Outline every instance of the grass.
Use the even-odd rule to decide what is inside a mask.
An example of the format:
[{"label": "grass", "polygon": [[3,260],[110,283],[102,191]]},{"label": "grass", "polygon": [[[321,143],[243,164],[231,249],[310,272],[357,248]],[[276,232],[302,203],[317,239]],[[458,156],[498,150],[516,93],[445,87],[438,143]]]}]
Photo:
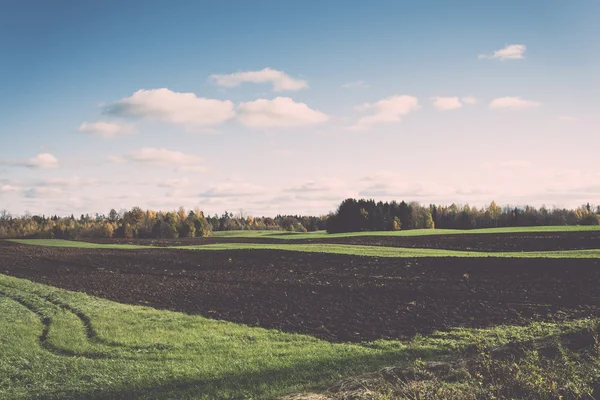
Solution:
[{"label": "grass", "polygon": [[[215,250],[275,250],[354,255],[376,257],[404,258],[425,257],[489,257],[512,258],[566,258],[570,259],[581,258],[600,258],[600,249],[581,250],[545,251],[523,252],[480,252],[414,248],[405,248],[378,246],[351,245],[335,244],[285,244],[241,243],[222,243],[216,244],[185,246],[173,246],[174,249],[204,251]],[[55,239],[16,239],[12,242],[30,245],[61,247],[71,247],[105,249],[152,249],[157,247],[120,244],[99,244],[76,241],[70,241]]]},{"label": "grass", "polygon": [[155,399],[250,399],[271,398],[289,393],[302,391],[347,377],[391,365],[409,365],[418,360],[438,359],[450,354],[458,354],[473,346],[497,347],[508,343],[534,340],[585,329],[593,320],[581,320],[558,324],[538,323],[523,327],[505,326],[486,329],[458,329],[425,337],[417,337],[408,342],[381,341],[359,344],[333,344],[307,336],[257,328],[145,307],[125,305],[0,274],[0,399],[150,398]]},{"label": "grass", "polygon": [[305,233],[299,233],[269,230],[257,230],[219,231],[213,232],[213,236],[218,237],[230,238],[249,237],[262,237],[282,239],[314,239],[371,236],[421,236],[436,235],[459,234],[487,234],[510,233],[561,232],[586,231],[600,231],[600,226],[533,226],[531,227],[513,227],[491,228],[467,230],[447,229],[425,229],[390,231],[352,232],[347,233],[329,234],[324,231],[320,231]]}]

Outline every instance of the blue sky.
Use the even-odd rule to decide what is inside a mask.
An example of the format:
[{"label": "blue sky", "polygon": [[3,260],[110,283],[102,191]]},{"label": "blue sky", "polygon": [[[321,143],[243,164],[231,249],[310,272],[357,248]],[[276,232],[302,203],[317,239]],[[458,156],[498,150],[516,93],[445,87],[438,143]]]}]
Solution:
[{"label": "blue sky", "polygon": [[575,207],[586,201],[600,203],[600,186],[597,151],[600,147],[598,97],[600,86],[600,4],[595,1],[382,1],[228,2],[0,1],[0,136],[0,207],[15,213],[106,213],[111,208],[141,207],[159,209],[199,206],[207,212],[240,211],[257,215],[284,213],[327,213],[347,196],[432,203],[485,205],[490,202]]}]

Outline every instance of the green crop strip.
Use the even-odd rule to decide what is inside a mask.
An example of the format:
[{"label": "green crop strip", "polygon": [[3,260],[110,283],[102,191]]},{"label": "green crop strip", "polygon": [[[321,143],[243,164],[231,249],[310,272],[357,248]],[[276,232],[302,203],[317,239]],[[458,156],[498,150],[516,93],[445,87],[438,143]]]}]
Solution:
[{"label": "green crop strip", "polygon": [[[338,254],[375,257],[407,258],[416,257],[484,257],[519,258],[600,258],[600,249],[580,250],[544,251],[522,252],[480,252],[433,249],[388,247],[380,246],[329,244],[274,244],[252,243],[227,243],[223,244],[216,244],[166,247],[173,249],[202,251],[247,250],[276,250],[302,252]],[[33,239],[16,239],[12,242],[29,245],[60,247],[67,247],[97,249],[121,249],[125,250],[138,249],[154,249],[158,247],[121,244],[99,244],[76,241]]]}]

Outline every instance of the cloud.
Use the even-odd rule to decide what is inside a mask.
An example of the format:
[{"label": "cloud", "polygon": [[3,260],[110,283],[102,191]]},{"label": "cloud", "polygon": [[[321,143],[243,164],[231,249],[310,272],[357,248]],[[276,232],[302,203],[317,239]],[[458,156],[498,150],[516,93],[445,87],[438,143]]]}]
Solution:
[{"label": "cloud", "polygon": [[342,85],[340,86],[343,88],[368,88],[371,86],[362,80],[358,80],[358,81],[349,82]]},{"label": "cloud", "polygon": [[456,193],[456,190],[450,186],[439,184],[435,182],[419,182],[403,181],[405,182],[383,183],[379,183],[373,184],[364,188],[359,191],[359,196],[363,197],[382,198],[388,198],[403,199],[407,201],[441,196],[450,196]]},{"label": "cloud", "polygon": [[41,168],[41,169],[58,167],[59,163],[57,159],[52,155],[48,153],[42,153],[30,159],[23,162],[19,162],[14,165],[24,166],[30,168]]},{"label": "cloud", "polygon": [[334,179],[324,179],[317,181],[311,180],[299,183],[293,186],[283,189],[284,192],[293,193],[305,193],[328,192],[336,192],[338,193],[347,186],[342,181]]},{"label": "cloud", "polygon": [[384,170],[372,171],[369,175],[364,176],[359,179],[359,182],[366,182],[370,184],[373,182],[383,182],[398,181],[405,180],[407,176],[403,173],[401,173],[394,171]]},{"label": "cloud", "polygon": [[127,134],[133,132],[133,126],[116,122],[107,122],[100,121],[92,123],[83,122],[78,129],[78,131],[84,133],[99,136],[105,138],[113,138],[118,135]]},{"label": "cloud", "polygon": [[209,187],[210,188],[199,194],[199,197],[206,198],[226,198],[252,196],[262,194],[267,192],[266,188],[253,184],[245,182],[230,181],[226,181]]},{"label": "cloud", "polygon": [[35,182],[34,186],[41,186],[68,187],[74,187],[95,186],[99,186],[107,183],[106,181],[102,181],[98,179],[93,179],[81,178],[77,176],[63,178],[62,177],[52,178],[42,181]]},{"label": "cloud", "polygon": [[4,193],[15,192],[19,191],[19,188],[16,187],[8,184],[2,184],[4,185],[0,185],[0,193]]},{"label": "cloud", "polygon": [[240,72],[229,74],[215,74],[210,76],[210,79],[220,86],[225,87],[235,87],[240,85],[245,82],[258,83],[272,83],[274,92],[287,91],[295,91],[308,88],[308,83],[304,80],[296,79],[292,78],[283,72],[268,67],[258,71],[252,71]]},{"label": "cloud", "polygon": [[190,185],[190,180],[187,178],[171,178],[173,179],[168,179],[157,181],[156,184],[159,187],[173,188],[182,187],[186,187]]},{"label": "cloud", "polygon": [[508,45],[504,48],[499,50],[494,51],[492,55],[481,54],[477,57],[480,59],[498,59],[504,61],[504,60],[519,59],[524,59],[524,54],[526,50],[526,46],[522,44],[511,44],[513,45]]},{"label": "cloud", "polygon": [[57,198],[63,196],[63,192],[61,189],[52,187],[35,187],[37,188],[32,188],[25,191],[24,196],[26,198],[33,198],[31,199],[40,198]]},{"label": "cloud", "polygon": [[443,111],[448,111],[457,109],[462,108],[462,103],[458,97],[433,97],[433,104],[436,109]]},{"label": "cloud", "polygon": [[173,151],[161,148],[143,148],[141,149],[122,156],[115,156],[109,157],[109,160],[116,163],[128,161],[136,163],[146,164],[163,165],[189,166],[198,164],[202,162],[202,158],[177,151]]},{"label": "cloud", "polygon": [[466,96],[468,97],[464,97],[461,99],[463,103],[471,105],[477,104],[478,100],[474,97],[470,96]]},{"label": "cloud", "polygon": [[174,124],[190,126],[208,126],[221,124],[234,116],[234,103],[228,100],[224,101],[197,97],[194,93],[184,93],[174,92],[165,88],[159,89],[139,90],[129,97],[125,98],[105,107],[106,114],[124,117],[148,119]]},{"label": "cloud", "polygon": [[360,118],[354,126],[353,128],[364,128],[376,124],[400,122],[403,116],[419,109],[420,108],[418,100],[416,97],[405,95],[394,95],[374,103],[367,103],[354,107],[358,111],[374,110],[374,114]]},{"label": "cloud", "polygon": [[203,173],[209,171],[209,168],[205,166],[201,165],[183,165],[175,169],[176,172]]},{"label": "cloud", "polygon": [[254,101],[240,103],[237,109],[238,113],[238,120],[243,124],[250,127],[259,128],[266,128],[277,127],[281,128],[305,126],[320,124],[326,122],[329,118],[326,114],[310,108],[304,103],[296,103],[291,98],[285,97],[277,97],[272,100],[262,99],[258,99]]},{"label": "cloud", "polygon": [[497,109],[520,110],[538,107],[542,105],[540,102],[525,100],[520,97],[504,97],[500,98],[493,99],[489,106],[490,109]]}]

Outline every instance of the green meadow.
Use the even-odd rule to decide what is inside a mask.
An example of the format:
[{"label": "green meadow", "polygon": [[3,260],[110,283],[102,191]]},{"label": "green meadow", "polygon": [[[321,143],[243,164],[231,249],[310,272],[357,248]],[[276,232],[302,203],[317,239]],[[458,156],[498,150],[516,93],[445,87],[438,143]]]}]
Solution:
[{"label": "green meadow", "polygon": [[424,337],[418,336],[409,341],[379,341],[356,344],[335,344],[302,335],[285,333],[145,307],[125,305],[0,274],[0,399],[92,399],[96,398],[129,399],[265,399],[307,391],[345,378],[391,365],[411,365],[420,360],[439,360],[461,352],[476,344],[488,348],[497,347],[507,343],[536,340],[585,329],[597,321],[585,319],[560,324],[536,323],[524,327],[502,326],[486,329],[457,329]]}]

